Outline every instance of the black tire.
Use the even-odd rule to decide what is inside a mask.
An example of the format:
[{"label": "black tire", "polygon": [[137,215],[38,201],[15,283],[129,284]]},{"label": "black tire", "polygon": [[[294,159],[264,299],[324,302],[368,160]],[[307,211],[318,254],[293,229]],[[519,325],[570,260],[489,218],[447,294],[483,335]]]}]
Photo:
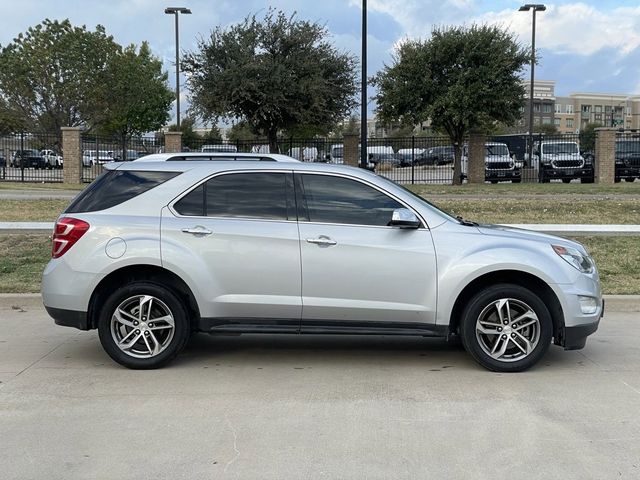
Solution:
[{"label": "black tire", "polygon": [[498,184],[498,181],[496,180],[491,180],[490,183],[493,184]]},{"label": "black tire", "polygon": [[564,178],[563,180],[562,178],[562,182],[566,184],[567,184],[571,182],[571,179]]},{"label": "black tire", "polygon": [[586,178],[581,178],[581,183],[586,184],[593,184],[594,182],[594,178],[592,177],[584,177]]},{"label": "black tire", "polygon": [[624,179],[626,180],[624,181],[629,182],[634,182],[635,178],[630,178],[628,177]]},{"label": "black tire", "polygon": [[512,183],[521,183],[521,179],[514,179],[513,178]]},{"label": "black tire", "polygon": [[614,178],[614,182],[616,183],[620,183],[621,182],[621,178],[616,178],[618,177]]},{"label": "black tire", "polygon": [[[98,330],[101,343],[107,354],[116,362],[130,369],[153,369],[161,367],[173,360],[184,348],[191,335],[190,320],[183,302],[170,290],[159,284],[139,281],[130,283],[118,289],[108,297],[100,309],[100,315],[98,321]],[[157,355],[144,358],[138,358],[127,353],[118,347],[112,331],[112,315],[121,304],[129,299],[141,295],[149,295],[160,301],[170,312],[173,317],[174,323],[173,336]]]},{"label": "black tire", "polygon": [[[552,340],[553,330],[552,318],[543,301],[531,291],[523,287],[512,284],[496,284],[482,290],[472,297],[464,309],[460,323],[460,335],[465,348],[479,364],[491,371],[506,372],[517,372],[526,370],[536,364],[546,352]],[[523,358],[510,361],[496,359],[484,350],[476,333],[476,323],[483,312],[491,308],[492,304],[501,299],[511,299],[525,305],[533,311],[538,318],[537,341],[534,348]],[[503,336],[506,340],[507,345],[511,345],[507,350],[519,353],[508,336]],[[517,306],[512,301],[511,305]],[[500,341],[496,338],[496,342]]]}]

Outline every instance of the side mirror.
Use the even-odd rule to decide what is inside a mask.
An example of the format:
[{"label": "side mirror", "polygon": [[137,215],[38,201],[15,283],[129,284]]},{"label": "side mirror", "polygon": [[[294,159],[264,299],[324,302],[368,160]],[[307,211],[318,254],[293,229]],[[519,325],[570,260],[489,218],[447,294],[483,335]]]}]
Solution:
[{"label": "side mirror", "polygon": [[392,213],[392,218],[390,222],[389,221],[389,226],[394,226],[403,229],[416,229],[421,226],[421,222],[414,213],[410,210],[406,208],[395,209]]}]

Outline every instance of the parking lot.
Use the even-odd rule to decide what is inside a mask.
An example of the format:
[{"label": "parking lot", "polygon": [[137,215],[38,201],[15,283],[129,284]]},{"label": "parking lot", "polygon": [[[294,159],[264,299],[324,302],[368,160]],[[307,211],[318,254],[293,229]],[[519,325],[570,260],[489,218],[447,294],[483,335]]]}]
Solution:
[{"label": "parking lot", "polygon": [[102,351],[96,333],[54,326],[35,297],[18,301],[0,298],[0,387],[1,477],[10,479],[195,478],[448,478],[633,479],[640,478],[640,362],[638,313],[608,313],[584,351],[565,352],[554,346],[536,369],[522,374],[496,374],[481,369],[457,346],[433,339],[389,337],[283,336],[195,336],[185,353],[168,368],[154,371],[130,371],[115,365]]}]

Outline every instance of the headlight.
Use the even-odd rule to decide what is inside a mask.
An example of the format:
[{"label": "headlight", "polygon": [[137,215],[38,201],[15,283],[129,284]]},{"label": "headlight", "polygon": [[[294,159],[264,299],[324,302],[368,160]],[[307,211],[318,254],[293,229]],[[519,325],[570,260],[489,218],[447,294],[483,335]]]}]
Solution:
[{"label": "headlight", "polygon": [[557,245],[550,245],[556,253],[567,262],[578,270],[583,273],[593,273],[595,268],[592,259],[587,255],[573,248]]}]

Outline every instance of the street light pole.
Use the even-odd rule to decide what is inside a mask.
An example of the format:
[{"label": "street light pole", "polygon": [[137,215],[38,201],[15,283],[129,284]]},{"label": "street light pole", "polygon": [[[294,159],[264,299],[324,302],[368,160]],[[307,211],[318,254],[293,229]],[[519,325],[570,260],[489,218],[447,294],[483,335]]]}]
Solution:
[{"label": "street light pole", "polygon": [[179,22],[178,18],[180,13],[185,14],[190,14],[192,13],[190,9],[183,7],[167,7],[165,10],[165,14],[173,14],[175,17],[175,52],[176,74],[176,121],[177,129],[180,130],[180,82],[179,75],[180,71],[179,60]]},{"label": "street light pole", "polygon": [[532,164],[533,142],[534,99],[534,89],[535,67],[535,43],[536,21],[536,11],[546,11],[546,6],[542,4],[525,4],[519,8],[519,11],[527,11],[532,10],[532,40],[531,55],[530,78],[530,95],[529,102],[530,100],[529,117],[529,144],[528,148],[529,160],[529,164]]},{"label": "street light pole", "polygon": [[362,0],[362,18],[361,61],[361,110],[360,153],[360,168],[367,168],[367,82],[367,5],[366,0]]}]

